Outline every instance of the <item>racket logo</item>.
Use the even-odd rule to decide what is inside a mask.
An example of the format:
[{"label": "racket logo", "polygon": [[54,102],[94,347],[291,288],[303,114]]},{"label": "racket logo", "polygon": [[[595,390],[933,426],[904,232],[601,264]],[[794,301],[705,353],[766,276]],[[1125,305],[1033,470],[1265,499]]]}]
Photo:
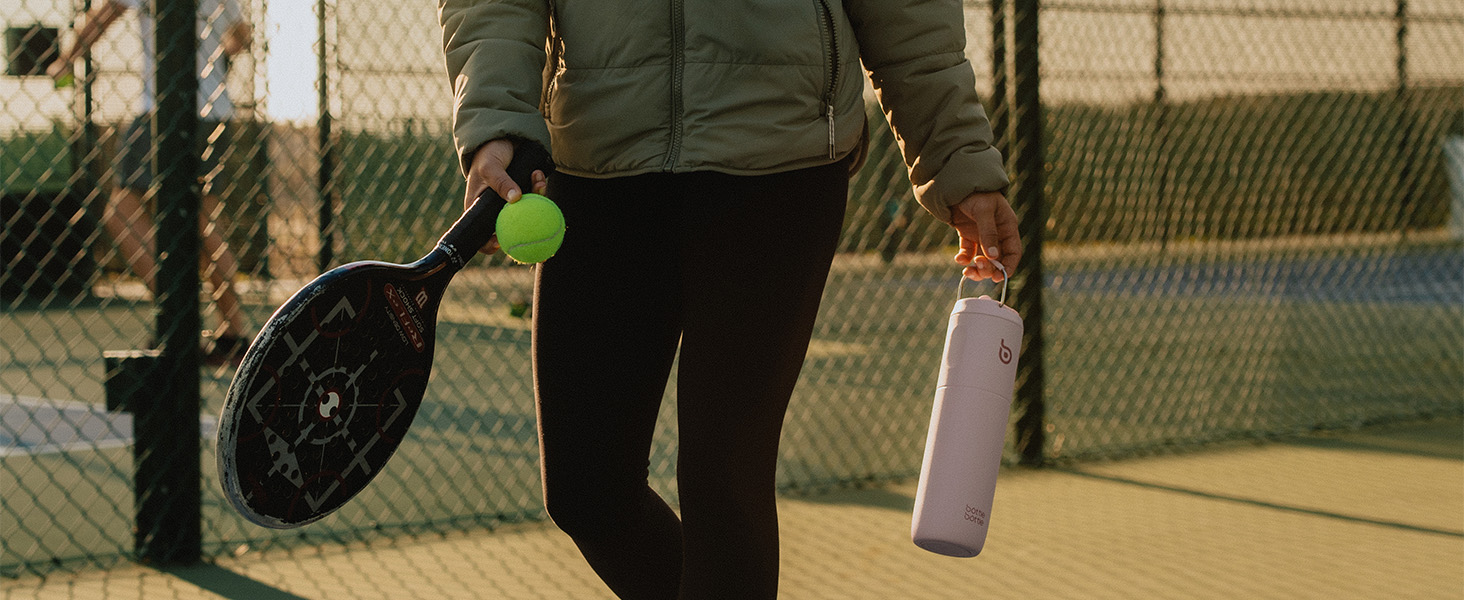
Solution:
[{"label": "racket logo", "polygon": [[320,399],[317,409],[319,417],[323,421],[328,421],[334,418],[339,413],[342,406],[342,399],[341,395],[337,390],[328,390]]},{"label": "racket logo", "polygon": [[1003,338],[1000,343],[999,354],[999,360],[1004,364],[1010,364],[1013,358],[1012,350],[1005,344],[1005,340]]},{"label": "racket logo", "polygon": [[426,346],[421,327],[408,307],[405,294],[390,284],[386,284],[384,288],[385,295],[394,317],[393,324],[402,338],[418,352],[424,351]]}]

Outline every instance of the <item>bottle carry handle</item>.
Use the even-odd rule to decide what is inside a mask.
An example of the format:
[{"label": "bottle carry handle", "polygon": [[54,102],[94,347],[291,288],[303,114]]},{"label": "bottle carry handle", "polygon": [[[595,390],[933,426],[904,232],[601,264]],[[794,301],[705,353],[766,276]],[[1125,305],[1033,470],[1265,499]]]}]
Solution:
[{"label": "bottle carry handle", "polygon": [[[999,303],[1005,305],[1007,294],[1008,283],[1010,279],[1006,270],[1000,262],[995,260],[986,259],[1000,271],[1003,276],[1002,285],[1002,290],[1000,296]],[[962,273],[960,277],[960,281],[958,285],[958,300],[965,297],[964,288],[965,284],[969,279]],[[974,266],[974,261],[972,264],[967,266]]]}]

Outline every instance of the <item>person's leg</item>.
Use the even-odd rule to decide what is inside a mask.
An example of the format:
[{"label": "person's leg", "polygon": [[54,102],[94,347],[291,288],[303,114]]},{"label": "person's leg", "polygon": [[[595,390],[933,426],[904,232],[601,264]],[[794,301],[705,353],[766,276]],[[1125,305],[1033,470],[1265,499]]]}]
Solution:
[{"label": "person's leg", "polygon": [[142,279],[150,291],[154,290],[156,273],[155,253],[153,247],[153,222],[143,205],[141,192],[119,184],[111,194],[103,216],[103,226],[113,240],[121,257],[135,275]]},{"label": "person's leg", "polygon": [[753,178],[708,174],[695,176],[684,249],[685,322],[678,375],[679,454],[678,475],[684,542],[681,598],[773,599],[777,594],[779,551],[775,475],[781,429],[787,404],[800,372],[830,266],[840,236],[847,191],[847,166],[841,164]]},{"label": "person's leg", "polygon": [[104,228],[115,243],[118,253],[131,271],[144,282],[148,289],[155,294],[156,260],[153,237],[155,225],[144,203],[144,194],[151,181],[151,173],[148,164],[151,148],[151,137],[148,118],[145,114],[134,119],[122,131],[122,137],[118,142],[119,150],[114,167],[115,183],[103,216]]},{"label": "person's leg", "polygon": [[660,406],[680,335],[677,255],[659,248],[674,247],[678,226],[670,197],[655,187],[656,176],[603,181],[587,180],[557,174],[550,177],[548,195],[560,205],[568,225],[563,245],[555,256],[538,266],[533,313],[533,356],[545,500],[551,519],[575,541],[587,561],[615,593],[623,598],[675,598],[681,567],[681,532],[675,512],[648,486],[648,457]]},{"label": "person's leg", "polygon": [[[242,306],[234,285],[234,278],[238,271],[238,264],[217,223],[222,211],[222,206],[217,196],[205,195],[203,200],[199,223],[202,246],[200,257],[200,270],[212,286],[211,297],[220,322],[220,328],[213,333],[219,340],[246,340],[247,328],[243,318]],[[237,348],[241,353],[244,348]]]},{"label": "person's leg", "polygon": [[[125,130],[119,144],[122,149],[115,164],[116,186],[104,213],[103,224],[130,269],[157,295],[156,279],[155,223],[144,204],[144,194],[151,182],[150,156],[152,151],[149,117],[145,115],[134,119]],[[242,352],[248,341],[240,302],[233,285],[237,264],[215,223],[222,210],[217,197],[209,192],[203,196],[199,214],[199,229],[201,240],[200,271],[209,281],[213,289],[212,297],[221,322],[217,335],[221,341],[231,337],[229,348],[216,348],[214,353],[223,358]],[[228,144],[228,138],[222,135],[225,130],[219,123],[206,123],[201,127],[203,170],[208,175],[205,190],[209,191],[219,166],[219,153],[212,144]]]},{"label": "person's leg", "polygon": [[220,322],[219,329],[214,332],[218,345],[211,354],[216,358],[226,358],[232,354],[241,354],[247,344],[247,331],[240,302],[234,286],[238,265],[219,224],[225,216],[220,198],[225,186],[234,184],[237,180],[242,161],[230,161],[225,159],[226,154],[239,151],[233,145],[236,125],[215,121],[201,121],[199,136],[200,171],[203,183],[203,195],[199,213],[199,232],[201,240],[200,270],[212,288],[211,297]]}]

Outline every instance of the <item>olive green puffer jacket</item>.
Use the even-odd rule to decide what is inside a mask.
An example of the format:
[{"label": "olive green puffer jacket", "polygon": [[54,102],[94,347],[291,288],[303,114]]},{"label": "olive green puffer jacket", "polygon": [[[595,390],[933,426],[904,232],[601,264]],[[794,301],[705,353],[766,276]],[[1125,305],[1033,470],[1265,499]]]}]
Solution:
[{"label": "olive green puffer jacket", "polygon": [[991,130],[973,89],[974,75],[964,53],[964,14],[959,0],[439,0],[447,68],[454,91],[454,139],[465,170],[472,151],[488,141],[503,137],[531,139],[550,147],[559,170],[584,177],[626,176],[652,172],[716,171],[733,174],[764,174],[830,163],[860,149],[865,130],[861,60],[898,137],[920,202],[938,218],[949,220],[949,207],[974,191],[993,191],[1008,185],[1000,155],[991,145]]}]

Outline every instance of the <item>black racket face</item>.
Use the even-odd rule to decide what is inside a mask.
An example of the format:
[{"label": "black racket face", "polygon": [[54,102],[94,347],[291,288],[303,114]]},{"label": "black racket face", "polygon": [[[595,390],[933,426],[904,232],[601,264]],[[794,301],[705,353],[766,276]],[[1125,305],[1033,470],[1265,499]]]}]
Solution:
[{"label": "black racket face", "polygon": [[227,394],[220,421],[218,463],[225,496],[249,521],[272,528],[298,527],[330,514],[363,489],[389,460],[409,428],[426,388],[433,355],[436,315],[442,293],[454,271],[436,254],[409,266],[369,262],[343,266],[326,273],[302,289],[274,314],[247,352]]}]

